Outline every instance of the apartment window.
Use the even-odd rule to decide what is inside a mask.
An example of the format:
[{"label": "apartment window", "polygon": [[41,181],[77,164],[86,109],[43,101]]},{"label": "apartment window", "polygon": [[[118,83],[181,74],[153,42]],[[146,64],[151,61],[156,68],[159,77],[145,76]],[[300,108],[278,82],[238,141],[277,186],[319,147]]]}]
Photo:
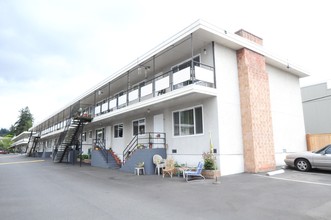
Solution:
[{"label": "apartment window", "polygon": [[123,124],[117,124],[119,125],[114,125],[114,138],[122,138],[123,136]]},{"label": "apartment window", "polygon": [[96,139],[99,140],[104,140],[104,128],[100,129],[97,129],[96,132]]},{"label": "apartment window", "polygon": [[145,134],[145,119],[141,119],[133,121],[133,135],[144,134]]},{"label": "apartment window", "polygon": [[92,136],[92,131],[89,131],[89,137],[91,140]]},{"label": "apartment window", "polygon": [[201,107],[196,107],[179,111],[173,112],[174,137],[175,136],[184,136],[189,135],[202,134],[203,132],[203,124],[202,107],[200,106]]}]

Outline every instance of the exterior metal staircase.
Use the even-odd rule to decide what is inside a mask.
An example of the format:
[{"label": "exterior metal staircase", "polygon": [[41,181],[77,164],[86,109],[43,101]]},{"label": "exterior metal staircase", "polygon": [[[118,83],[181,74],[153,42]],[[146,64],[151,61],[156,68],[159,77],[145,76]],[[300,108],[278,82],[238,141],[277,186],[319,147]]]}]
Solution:
[{"label": "exterior metal staircase", "polygon": [[29,157],[33,155],[34,155],[35,150],[37,145],[40,138],[40,136],[36,134],[32,134],[34,133],[31,131],[29,139],[28,144],[26,151],[27,156]]},{"label": "exterior metal staircase", "polygon": [[81,116],[77,116],[72,119],[67,120],[67,124],[64,130],[61,134],[58,140],[58,142],[53,154],[53,161],[57,163],[65,162],[69,162],[70,161],[69,156],[69,152],[72,150],[78,150],[80,146],[80,143],[79,138],[80,134],[83,130],[83,127],[86,123],[91,122],[92,118],[88,117]]}]

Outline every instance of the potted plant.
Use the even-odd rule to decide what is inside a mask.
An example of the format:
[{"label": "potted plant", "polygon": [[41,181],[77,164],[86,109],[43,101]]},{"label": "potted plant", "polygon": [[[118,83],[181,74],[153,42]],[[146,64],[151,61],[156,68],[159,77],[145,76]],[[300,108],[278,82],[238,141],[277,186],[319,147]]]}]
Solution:
[{"label": "potted plant", "polygon": [[138,144],[137,147],[137,149],[143,149],[144,147],[144,145],[140,144]]},{"label": "potted plant", "polygon": [[202,174],[205,178],[209,179],[212,179],[220,176],[220,172],[217,168],[216,161],[216,156],[211,152],[204,152],[202,155],[204,162],[204,171],[203,169]]}]

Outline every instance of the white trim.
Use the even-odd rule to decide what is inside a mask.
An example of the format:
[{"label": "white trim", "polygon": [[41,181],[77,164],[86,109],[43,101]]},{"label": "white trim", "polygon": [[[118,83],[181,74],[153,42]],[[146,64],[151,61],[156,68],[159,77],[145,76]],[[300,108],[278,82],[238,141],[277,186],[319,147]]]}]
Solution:
[{"label": "white trim", "polygon": [[210,70],[197,66],[195,68],[195,79],[201,81],[210,83],[214,83],[214,72]]},{"label": "white trim", "polygon": [[139,130],[139,122],[140,120],[144,120],[144,124],[145,128],[144,130],[144,134],[140,134],[139,131],[138,129],[138,134],[138,135],[142,135],[146,134],[146,118],[138,118],[140,119],[136,119],[131,121],[132,131],[132,136],[134,137],[135,136],[134,131],[133,122],[138,121],[138,128]]},{"label": "white trim", "polygon": [[[172,137],[174,138],[187,137],[191,137],[204,135],[205,128],[204,127],[204,110],[203,105],[195,105],[197,106],[188,107],[186,108],[173,111],[172,112],[171,116],[172,118]],[[193,110],[194,129],[194,134],[182,135],[181,134],[177,136],[173,133],[175,132],[174,127],[174,114],[175,112],[179,112],[179,113],[184,111],[188,111],[189,110]],[[196,133],[196,124],[195,109],[201,107],[202,115],[202,133]]]},{"label": "white trim", "polygon": [[173,85],[176,85],[183,82],[187,81],[191,79],[191,74],[190,67],[186,67],[188,68],[185,68],[174,73],[173,74]]},{"label": "white trim", "polygon": [[157,92],[161,90],[166,89],[170,87],[169,78],[169,76],[167,76],[163,78],[156,81],[155,82],[155,91]]},{"label": "white trim", "polygon": [[118,96],[118,106],[124,105],[127,104],[127,95],[125,92],[125,94]]},{"label": "white trim", "polygon": [[141,97],[143,97],[149,95],[153,93],[153,87],[152,83],[150,83],[141,87]]},{"label": "white trim", "polygon": [[110,110],[116,108],[117,106],[117,98],[112,98],[114,99],[109,100],[109,108]]},{"label": "white trim", "polygon": [[139,90],[137,89],[135,89],[129,92],[129,99],[128,97],[129,101],[129,102],[133,101],[139,98]]},{"label": "white trim", "polygon": [[106,113],[95,117],[92,122],[96,122],[100,121],[120,115],[146,107],[171,100],[173,100],[179,97],[183,97],[187,95],[198,94],[203,94],[207,96],[214,97],[218,96],[217,95],[217,91],[213,88],[201,86],[193,84],[192,84],[177,90],[173,90],[171,93],[167,93],[163,95],[154,97],[150,99],[148,99],[143,102],[138,102],[131,105],[129,105],[125,108],[118,109],[118,110]]},{"label": "white trim", "polygon": [[101,104],[101,112],[104,112],[109,110],[108,103],[107,101]]}]

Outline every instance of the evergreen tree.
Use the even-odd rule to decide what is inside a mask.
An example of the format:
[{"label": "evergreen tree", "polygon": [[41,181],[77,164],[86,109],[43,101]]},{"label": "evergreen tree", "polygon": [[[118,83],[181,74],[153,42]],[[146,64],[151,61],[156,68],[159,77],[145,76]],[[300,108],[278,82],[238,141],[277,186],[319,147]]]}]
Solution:
[{"label": "evergreen tree", "polygon": [[23,132],[25,131],[29,131],[27,130],[32,127],[33,123],[33,116],[30,112],[29,108],[27,106],[19,111],[20,113],[19,119],[18,120],[11,129],[11,133],[12,132],[15,134],[13,135],[18,135]]},{"label": "evergreen tree", "polygon": [[9,130],[5,128],[1,128],[0,131],[0,136],[2,137],[7,135],[10,131]]}]

